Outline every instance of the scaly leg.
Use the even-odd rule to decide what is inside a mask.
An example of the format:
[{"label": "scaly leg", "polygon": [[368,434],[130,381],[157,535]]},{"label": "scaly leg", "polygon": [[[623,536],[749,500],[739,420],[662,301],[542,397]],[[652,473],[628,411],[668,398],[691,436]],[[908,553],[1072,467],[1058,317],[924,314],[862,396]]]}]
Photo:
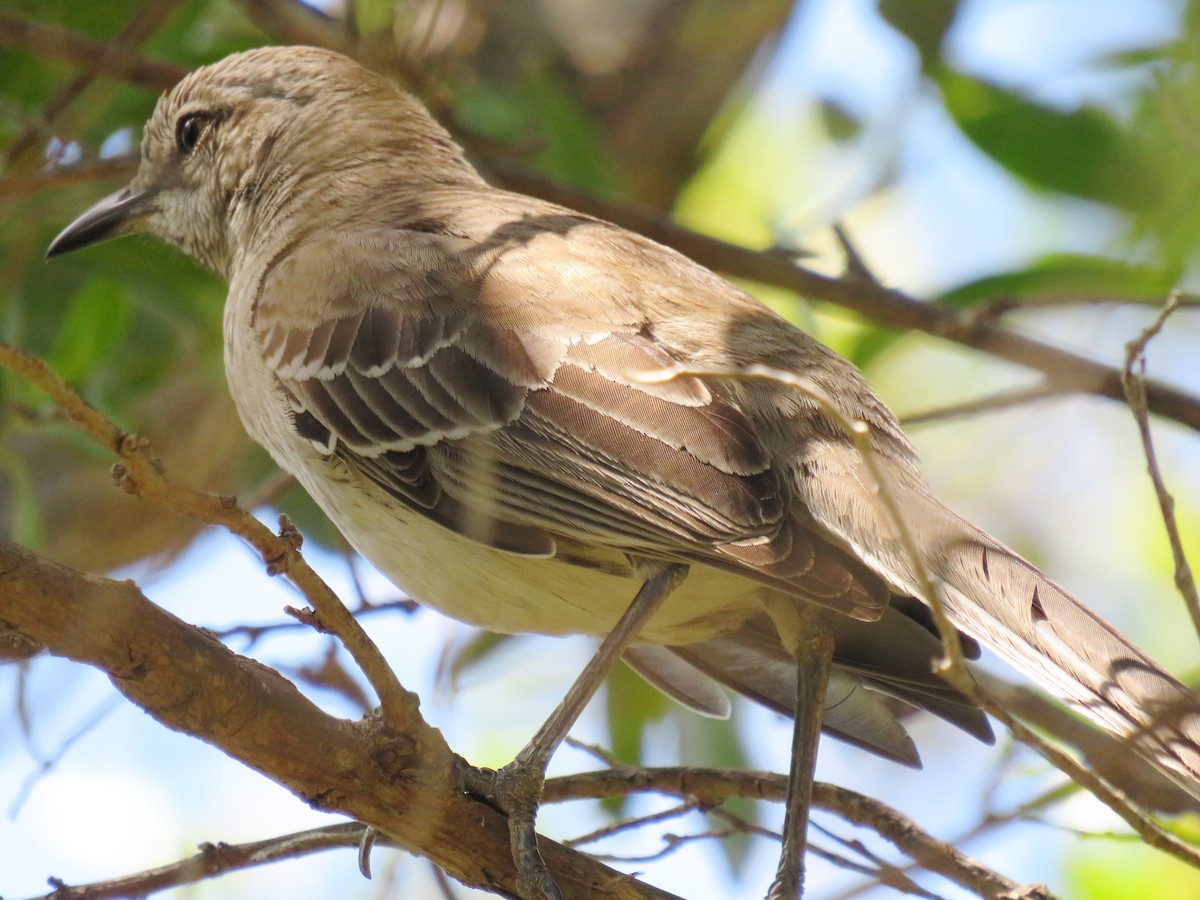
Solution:
[{"label": "scaly leg", "polygon": [[795,656],[797,664],[796,702],[791,761],[783,827],[783,844],[776,876],[767,895],[767,900],[798,900],[803,894],[805,852],[814,773],[825,698],[834,649],[833,636],[824,620],[824,612],[814,608],[796,609],[794,600],[789,599],[792,615],[776,615],[778,607],[773,604],[769,609],[780,631],[785,647]]},{"label": "scaly leg", "polygon": [[522,898],[561,900],[561,893],[549,874],[537,848],[535,820],[549,761],[609,672],[643,626],[688,574],[687,565],[640,562],[646,579],[631,604],[572,686],[560,704],[510,764],[495,772],[469,768],[465,771],[466,787],[471,792],[490,799],[509,816],[510,843],[518,874],[518,892]]}]

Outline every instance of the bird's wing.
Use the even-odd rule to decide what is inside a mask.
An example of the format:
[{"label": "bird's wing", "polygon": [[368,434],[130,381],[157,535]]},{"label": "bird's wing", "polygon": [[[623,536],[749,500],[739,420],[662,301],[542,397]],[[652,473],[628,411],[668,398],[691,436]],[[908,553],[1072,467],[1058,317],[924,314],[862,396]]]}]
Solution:
[{"label": "bird's wing", "polygon": [[[634,316],[587,321],[580,297],[620,288],[587,278],[587,259],[561,253],[551,263],[519,242],[489,251],[485,242],[440,234],[391,230],[385,237],[326,238],[320,245],[295,248],[262,282],[254,319],[263,354],[291,408],[297,433],[421,513],[476,540],[519,553],[551,555],[559,535],[578,546],[597,544],[635,554],[694,561],[731,568],[860,619],[876,618],[888,599],[882,584],[839,550],[815,537],[792,516],[788,478],[774,465],[746,414],[695,377],[684,375],[656,383],[650,376],[676,364]],[[355,280],[332,284],[325,260],[345,254],[372,261],[346,266]],[[327,295],[318,303],[295,304],[283,288],[323,284]]]}]

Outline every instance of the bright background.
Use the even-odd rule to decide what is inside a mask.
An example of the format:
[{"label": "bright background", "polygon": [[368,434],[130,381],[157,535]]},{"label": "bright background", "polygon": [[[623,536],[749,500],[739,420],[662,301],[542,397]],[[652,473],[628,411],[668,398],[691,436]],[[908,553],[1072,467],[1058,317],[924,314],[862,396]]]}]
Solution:
[{"label": "bright background", "polygon": [[[922,74],[919,55],[865,0],[805,0],[749,84],[752,94],[708,140],[704,164],[677,201],[678,217],[697,228],[754,245],[801,245],[819,254],[814,263],[835,271],[839,261],[826,226],[840,218],[873,272],[888,283],[925,298],[989,274],[1016,270],[1052,252],[1074,252],[1156,263],[1166,256],[1136,216],[1110,205],[1025,185],[970,142]],[[103,677],[76,665],[49,659],[0,669],[0,895],[13,899],[43,892],[48,874],[76,884],[163,864],[192,853],[201,841],[245,842],[330,822],[282,789],[197,741],[168,732],[118,697]],[[1171,589],[1169,560],[1128,410],[1103,400],[1072,398],[910,429],[931,482],[947,502],[1016,547],[1182,675],[1195,670],[1197,639]],[[1190,5],[1169,0],[973,0],[964,3],[942,53],[960,69],[1056,110],[1094,104],[1125,125],[1137,115],[1139,98],[1169,67],[1114,65],[1119,54],[1162,44],[1187,33]],[[365,622],[407,686],[421,694],[423,712],[457,751],[478,764],[499,766],[511,758],[557,701],[594,646],[586,639],[514,638],[452,678],[439,674],[449,656],[472,643],[470,631],[431,612],[377,614]],[[939,722],[921,719],[912,726],[926,766],[917,774],[827,740],[822,746],[818,778],[855,788],[904,810],[935,835],[952,840],[978,824],[982,802],[1000,812],[1056,783],[1043,764],[1001,737],[997,748],[984,747]],[[1036,821],[998,829],[961,848],[1019,882],[1046,882],[1066,897],[1142,897],[1147,884],[1163,885],[1156,896],[1200,897],[1200,879],[1122,837],[1080,841],[1079,834],[1124,834],[1125,826],[1095,801],[1078,795]],[[273,623],[296,597],[235,540],[210,531],[165,569],[127,569],[156,603],[187,620],[219,631],[242,623]],[[358,879],[353,852],[341,851],[227,876],[171,893],[172,897],[441,897],[427,862],[377,849],[373,883]],[[907,336],[870,361],[869,375],[900,414],[918,413],[1032,381],[1030,373],[931,338]],[[761,897],[774,869],[775,845],[760,840],[724,853],[699,840],[658,861],[628,866],[686,898]],[[1155,315],[1145,305],[1055,306],[1018,315],[1018,326],[1097,358],[1119,363],[1123,348]],[[1190,534],[1200,486],[1196,436],[1176,425],[1158,425],[1160,459]],[[790,723],[741,701],[733,716],[742,749],[753,767],[786,771]],[[648,721],[641,754],[646,765],[696,761],[697,747],[715,738],[712,726],[684,714]],[[1192,311],[1184,311],[1151,346],[1152,375],[1200,394]],[[759,293],[844,352],[856,350],[864,326],[854,318],[765,290]],[[231,645],[287,672],[325,652],[321,637],[294,629]],[[553,835],[579,835],[609,820],[595,806],[544,808],[541,828]],[[847,897],[860,878],[815,860],[811,865],[810,897]],[[312,545],[307,557],[345,597],[354,594],[346,559]],[[605,703],[597,701],[574,732],[584,742],[610,743]],[[606,853],[648,853],[660,848],[650,833],[605,843]],[[380,576],[358,564],[366,596],[384,600],[395,593]],[[595,768],[585,753],[564,748],[551,772]],[[353,717],[355,707],[331,692],[305,688],[325,708]],[[713,826],[695,814],[665,829],[692,834]],[[627,813],[667,807],[667,801],[643,797]],[[857,835],[838,821],[819,818],[841,836]],[[932,889],[946,898],[963,895],[935,880]],[[1187,286],[1187,254],[1174,270]],[[814,842],[837,850],[830,838],[814,832]],[[832,122],[852,121],[848,136]]]}]

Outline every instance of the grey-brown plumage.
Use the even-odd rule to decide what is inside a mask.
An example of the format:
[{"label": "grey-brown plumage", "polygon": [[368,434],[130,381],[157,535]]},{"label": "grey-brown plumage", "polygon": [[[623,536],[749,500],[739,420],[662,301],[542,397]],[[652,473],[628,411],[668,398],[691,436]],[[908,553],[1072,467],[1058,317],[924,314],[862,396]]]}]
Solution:
[{"label": "grey-brown plumage", "polygon": [[643,629],[629,662],[670,694],[711,715],[728,712],[712,679],[781,709],[792,709],[795,664],[778,633],[780,601],[829,609],[836,661],[824,724],[833,732],[891,758],[915,765],[916,751],[881,693],[930,710],[987,739],[983,715],[930,672],[939,644],[914,600],[921,588],[857,450],[838,425],[806,394],[776,381],[687,374],[761,364],[810,377],[849,417],[869,424],[871,444],[956,625],[1198,791],[1200,725],[1195,698],[1140,651],[1013,552],[950,512],[930,495],[895,419],[851,365],[715,274],[650,240],[575,212],[488,186],[417,101],[341,56],[309,48],[268,48],[237,55],[194,73],[163,98],[146,128],[141,169],[130,188],[86,214],[57,239],[52,254],[126,230],[147,230],[172,243],[229,279],[224,338],[230,387],[247,428],[308,489],[358,549],[414,597],[459,619],[499,631],[604,634],[623,611],[640,581],[638,560],[687,563],[691,573]]}]

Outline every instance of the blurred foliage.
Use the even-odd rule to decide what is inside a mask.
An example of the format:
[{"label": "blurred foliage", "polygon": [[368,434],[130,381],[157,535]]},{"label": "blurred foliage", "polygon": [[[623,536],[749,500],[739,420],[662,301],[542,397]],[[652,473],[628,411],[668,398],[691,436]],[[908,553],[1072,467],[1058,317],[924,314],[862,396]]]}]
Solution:
[{"label": "blurred foliage", "polygon": [[[405,81],[457,130],[482,168],[521,165],[584,189],[673,211],[687,224],[751,246],[822,255],[830,248],[827,226],[890,190],[904,165],[904,143],[864,123],[864,114],[835,95],[791,97],[789,128],[754,94],[792,10],[791,0],[629,0],[608,4],[405,2],[350,0],[358,33],[313,8],[289,1],[192,0],[157,5],[169,13],[141,43],[113,44],[126,25],[154,13],[155,4],[122,0],[101,4],[64,0],[0,0],[0,259],[0,338],[43,356],[104,412],[149,436],[171,472],[195,485],[256,497],[277,475],[263,453],[247,444],[224,389],[219,355],[223,284],[187,260],[147,240],[125,240],[44,264],[43,248],[68,219],[129,177],[131,165],[105,177],[89,177],[149,115],[161,84],[127,74],[99,74],[108,53],[129,54],[187,69],[264,42],[325,42]],[[1181,3],[1177,33],[1155,46],[1128,47],[1080,66],[1129,76],[1122,94],[1072,106],[1049,101],[1032,86],[1004,83],[968,70],[952,41],[970,0],[879,0],[877,21],[908,44],[917,63],[913,95],[937,99],[946,118],[1017,190],[1086,205],[1119,223],[1117,242],[1092,254],[1056,252],[1021,260],[1009,269],[941,286],[935,301],[1004,314],[1028,306],[1089,302],[1155,303],[1192,268],[1200,241],[1200,127],[1200,0]],[[44,400],[6,373],[0,373],[0,532],[86,569],[105,570],[178,553],[195,537],[195,526],[124,497],[108,485],[108,456],[64,427]],[[673,715],[694,764],[743,766],[747,754],[730,726],[684,715],[625,671],[610,683],[608,714],[614,752],[625,761],[642,759],[647,725]],[[895,347],[904,334],[851,317],[811,310],[783,291],[758,293],[863,366]],[[269,496],[318,541],[338,543],[318,510],[295,489]],[[823,164],[830,153],[852,153],[868,171],[839,193],[826,190]],[[1091,874],[1117,859],[1092,853],[1078,868],[1080,891],[1091,897],[1139,896]],[[450,669],[486,658],[505,639],[490,636],[465,644]],[[1160,862],[1131,859],[1123,877],[1134,883]],[[788,213],[788,202],[810,194],[822,198]],[[740,860],[738,844],[724,843],[734,865]],[[84,50],[64,51],[63,35]]]},{"label": "blurred foliage", "polygon": [[1132,840],[1122,841],[1104,840],[1083,847],[1072,855],[1067,865],[1069,896],[1075,900],[1124,900],[1136,897],[1169,897],[1173,900],[1200,900],[1200,874],[1182,863],[1162,855]]}]

